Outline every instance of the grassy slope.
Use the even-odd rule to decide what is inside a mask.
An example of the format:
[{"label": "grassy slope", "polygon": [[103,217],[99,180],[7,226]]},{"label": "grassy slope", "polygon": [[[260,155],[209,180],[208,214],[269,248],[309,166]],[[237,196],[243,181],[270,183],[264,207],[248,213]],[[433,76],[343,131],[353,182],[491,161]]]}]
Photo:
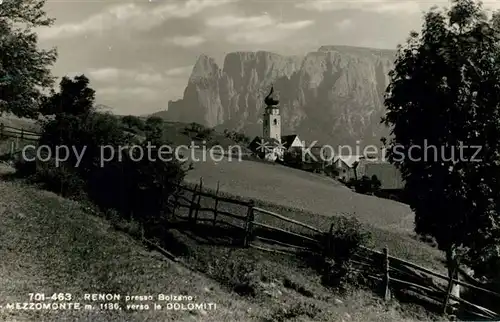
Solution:
[{"label": "grassy slope", "polygon": [[215,282],[180,265],[165,260],[158,254],[149,252],[126,235],[115,231],[107,222],[84,212],[79,204],[61,198],[51,193],[37,190],[20,184],[0,182],[0,256],[1,260],[0,279],[0,305],[13,301],[23,302],[28,300],[28,292],[69,292],[80,298],[83,292],[96,293],[113,293],[146,295],[163,293],[168,294],[184,294],[198,297],[198,301],[215,302],[219,308],[215,311],[209,311],[204,315],[169,311],[132,314],[123,312],[76,312],[67,311],[55,313],[48,311],[30,312],[15,311],[15,312],[0,311],[0,320],[18,320],[33,321],[45,318],[50,321],[68,319],[73,321],[76,317],[90,321],[144,321],[147,317],[154,320],[189,321],[200,319],[211,321],[231,321],[236,317],[245,317],[250,304],[241,299],[233,298]]},{"label": "grassy slope", "polygon": [[30,119],[13,117],[14,116],[0,116],[0,123],[2,123],[6,126],[15,127],[13,128],[23,129],[31,131],[39,131],[40,127],[34,120]]},{"label": "grassy slope", "polygon": [[332,216],[344,213],[353,215],[363,222],[386,228],[402,231],[411,231],[413,224],[413,214],[408,206],[394,201],[355,193],[336,181],[327,177],[283,166],[243,160],[241,161],[225,159],[219,162],[207,159],[207,162],[195,162],[195,169],[188,174],[187,180],[194,183],[202,176],[206,186],[214,188],[219,180],[222,190],[238,195],[305,210],[327,216]]},{"label": "grassy slope", "polygon": [[[332,179],[319,175],[282,166],[250,161],[232,162],[225,160],[218,162],[208,160],[204,162],[197,162],[189,173],[186,180],[191,183],[197,183],[202,176],[205,188],[214,189],[220,180],[220,190],[228,195],[240,197],[244,199],[254,199],[263,207],[277,212],[327,231],[335,215],[351,215],[356,217],[369,228],[374,238],[372,246],[378,249],[388,246],[391,254],[443,272],[444,268],[442,262],[443,256],[441,252],[419,241],[414,237],[413,228],[413,213],[407,205],[390,200],[355,193]],[[238,209],[228,209],[228,211],[238,212]],[[244,215],[243,209],[240,215]]]},{"label": "grassy slope", "polygon": [[[91,215],[79,204],[19,183],[0,181],[0,216],[2,223],[0,227],[0,293],[1,305],[11,301],[27,302],[27,294],[31,292],[69,292],[80,298],[83,292],[96,293],[100,292],[145,295],[162,293],[167,294],[183,294],[195,296],[198,301],[217,303],[217,310],[197,313],[166,311],[126,312],[40,311],[36,312],[10,311],[0,311],[0,320],[17,321],[145,321],[283,321],[350,321],[410,321],[430,318],[419,310],[411,310],[396,303],[386,306],[369,292],[357,291],[349,296],[339,297],[320,285],[318,275],[306,267],[302,267],[290,257],[271,255],[254,250],[237,249],[198,243],[178,232],[179,240],[188,250],[182,264],[167,261],[157,253],[148,251],[130,237],[117,231],[104,219]],[[255,297],[237,295],[232,290],[234,283],[242,279],[251,280],[257,291]]]}]

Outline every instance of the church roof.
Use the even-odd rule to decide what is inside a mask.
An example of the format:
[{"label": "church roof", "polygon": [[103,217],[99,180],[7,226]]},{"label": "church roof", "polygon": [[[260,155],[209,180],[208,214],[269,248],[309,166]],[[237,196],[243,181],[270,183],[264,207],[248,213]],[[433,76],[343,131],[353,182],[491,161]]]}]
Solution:
[{"label": "church roof", "polygon": [[277,139],[271,138],[262,138],[258,136],[256,136],[251,142],[249,145],[249,149],[255,152],[264,152],[264,146],[269,149],[275,148],[276,147],[280,145],[280,143]]},{"label": "church roof", "polygon": [[282,136],[282,138],[281,140],[283,144],[286,149],[289,149],[292,144],[294,141],[298,136],[299,135],[285,135],[287,136]]}]

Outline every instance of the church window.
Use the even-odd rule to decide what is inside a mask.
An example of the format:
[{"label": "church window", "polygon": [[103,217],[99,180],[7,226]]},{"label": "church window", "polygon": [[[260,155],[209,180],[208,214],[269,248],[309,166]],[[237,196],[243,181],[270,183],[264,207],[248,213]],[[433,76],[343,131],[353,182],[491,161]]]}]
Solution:
[{"label": "church window", "polygon": [[277,125],[277,119],[274,119],[274,125]]}]

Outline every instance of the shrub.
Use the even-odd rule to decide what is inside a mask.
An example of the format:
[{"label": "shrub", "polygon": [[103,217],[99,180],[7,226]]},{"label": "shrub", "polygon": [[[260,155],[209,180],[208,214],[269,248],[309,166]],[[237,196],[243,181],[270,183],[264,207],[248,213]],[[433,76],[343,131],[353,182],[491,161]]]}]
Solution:
[{"label": "shrub", "polygon": [[130,130],[135,131],[136,129],[139,130],[143,130],[145,126],[145,122],[143,120],[136,116],[130,115],[126,116],[124,116],[121,120],[123,124],[127,126],[129,129]]},{"label": "shrub", "polygon": [[35,183],[41,183],[45,189],[58,193],[65,197],[79,199],[83,199],[86,195],[85,191],[87,190],[85,181],[80,177],[76,171],[66,165],[57,167],[49,163],[43,163],[37,166],[36,173],[35,175],[31,176],[31,180]]},{"label": "shrub", "polygon": [[[136,219],[144,223],[156,223],[167,209],[165,205],[168,197],[174,190],[176,185],[183,179],[185,171],[178,161],[164,162],[158,159],[152,161],[145,157],[132,156],[139,162],[132,161],[129,150],[124,150],[120,159],[117,155],[120,147],[138,143],[135,139],[121,130],[121,123],[117,118],[109,114],[91,113],[84,117],[62,114],[44,124],[39,144],[45,144],[54,149],[57,145],[66,145],[74,148],[78,151],[84,151],[79,161],[73,152],[65,163],[61,166],[57,166],[52,162],[34,168],[32,164],[19,163],[18,168],[28,176],[35,172],[34,181],[42,183],[48,189],[67,196],[87,197],[103,210],[115,209],[122,217]],[[102,150],[103,146],[114,147],[114,157],[109,162],[102,162],[100,154],[111,149]],[[162,138],[151,133],[150,140],[154,140],[153,145],[157,144]],[[147,141],[141,144],[143,150],[148,150]],[[151,155],[155,156],[158,151],[152,150]],[[112,157],[113,155],[104,155],[104,157]]]},{"label": "shrub", "polygon": [[353,188],[354,188],[356,192],[366,194],[372,194],[379,191],[381,187],[381,181],[376,177],[378,176],[374,175],[370,178],[368,176],[364,176],[360,179],[355,179],[351,178],[347,183],[345,183],[348,187]]},{"label": "shrub", "polygon": [[206,140],[210,139],[212,136],[214,131],[213,130],[213,129],[206,128],[204,129],[199,131],[196,136],[197,139]]},{"label": "shrub", "polygon": [[327,256],[330,260],[325,263],[326,267],[323,278],[324,283],[335,287],[344,288],[347,282],[355,282],[358,276],[356,272],[352,269],[351,263],[352,257],[360,251],[360,247],[366,245],[369,241],[371,237],[369,233],[364,229],[359,221],[353,217],[339,217],[332,225],[330,234],[325,238],[330,238],[328,243],[329,247],[325,251]]}]

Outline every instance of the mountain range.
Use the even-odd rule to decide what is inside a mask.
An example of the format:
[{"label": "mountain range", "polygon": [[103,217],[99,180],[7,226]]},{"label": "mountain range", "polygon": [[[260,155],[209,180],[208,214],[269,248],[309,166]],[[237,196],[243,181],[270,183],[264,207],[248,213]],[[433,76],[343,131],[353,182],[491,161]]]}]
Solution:
[{"label": "mountain range", "polygon": [[205,55],[200,55],[193,68],[182,98],[168,103],[168,110],[154,114],[170,121],[195,122],[211,127],[240,131],[250,136],[262,135],[262,115],[265,107],[264,100],[272,84],[280,102],[283,135],[298,134],[301,139],[311,142],[316,140],[320,143],[334,146],[343,145],[355,145],[356,141],[360,141],[359,145],[375,144],[380,145],[380,137],[388,135],[389,130],[379,122],[384,112],[383,96],[389,81],[388,73],[393,68],[396,51],[390,50],[340,46],[322,46],[316,51],[308,53],[304,56],[287,56],[265,51],[228,53],[221,68],[214,59]]}]

